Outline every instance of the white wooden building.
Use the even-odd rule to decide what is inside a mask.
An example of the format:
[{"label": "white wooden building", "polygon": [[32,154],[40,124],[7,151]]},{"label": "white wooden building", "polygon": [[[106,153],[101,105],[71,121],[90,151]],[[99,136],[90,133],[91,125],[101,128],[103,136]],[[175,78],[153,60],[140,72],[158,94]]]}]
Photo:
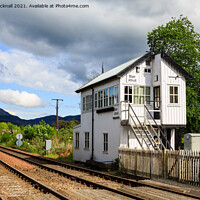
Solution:
[{"label": "white wooden building", "polygon": [[162,53],[154,55],[150,52],[137,58],[120,65],[98,76],[88,83],[79,88],[76,92],[81,94],[81,124],[75,127],[73,131],[73,154],[74,160],[84,162],[91,159],[100,162],[113,162],[118,156],[118,147],[122,147],[142,149],[153,149],[158,150],[166,148],[171,149],[175,149],[175,135],[177,129],[186,125],[186,78],[190,79],[191,77],[187,72],[165,53]]}]

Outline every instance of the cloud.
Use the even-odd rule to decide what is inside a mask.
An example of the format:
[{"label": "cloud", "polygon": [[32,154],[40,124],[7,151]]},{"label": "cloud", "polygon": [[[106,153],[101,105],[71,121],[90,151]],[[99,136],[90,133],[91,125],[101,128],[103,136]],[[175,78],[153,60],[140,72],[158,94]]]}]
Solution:
[{"label": "cloud", "polygon": [[[76,87],[77,82],[82,83],[92,76],[95,75],[101,71],[101,64],[103,60],[106,70],[107,70],[124,62],[140,55],[149,49],[146,43],[147,33],[158,26],[166,23],[173,17],[177,17],[181,14],[188,16],[194,25],[198,27],[200,14],[198,11],[200,8],[199,0],[188,1],[175,0],[133,0],[117,0],[113,1],[97,0],[88,0],[80,1],[74,0],[67,3],[90,4],[90,9],[9,9],[1,9],[0,16],[0,42],[14,49],[20,49],[21,52],[27,52],[35,58],[41,57],[54,60],[57,66],[53,66],[53,70],[54,76],[48,72],[48,76],[53,80],[57,80],[56,75],[61,77],[61,81],[64,86],[55,81],[58,86],[50,84],[49,88],[44,82],[34,78],[33,88],[39,87],[46,90],[64,92],[69,91],[66,85],[73,85],[72,88]],[[66,3],[66,0],[60,0],[59,4]],[[43,3],[49,4],[49,0],[43,0]],[[24,84],[28,82],[22,78]],[[58,3],[54,0],[51,0],[52,3]],[[35,72],[40,69],[37,66]],[[6,0],[6,3],[13,1]],[[27,4],[26,0],[21,1]],[[40,62],[41,66],[46,65]],[[32,2],[38,3],[38,0]],[[64,59],[59,60],[62,56]],[[58,66],[58,70],[54,69]],[[51,63],[49,67],[52,67]]]},{"label": "cloud", "polygon": [[33,94],[28,93],[24,91],[20,93],[19,91],[14,91],[9,89],[7,90],[0,90],[0,101],[6,104],[17,105],[15,106],[30,107],[41,107],[45,106],[45,103],[36,95],[32,93]]},{"label": "cloud", "polygon": [[73,94],[75,90],[79,87],[79,84],[71,80],[71,75],[62,69],[58,69],[57,67],[59,60],[53,59],[48,59],[32,55],[32,54],[17,50],[11,50],[7,52],[0,51],[0,81],[7,83],[16,83],[20,85],[38,90],[40,90],[65,94]]}]

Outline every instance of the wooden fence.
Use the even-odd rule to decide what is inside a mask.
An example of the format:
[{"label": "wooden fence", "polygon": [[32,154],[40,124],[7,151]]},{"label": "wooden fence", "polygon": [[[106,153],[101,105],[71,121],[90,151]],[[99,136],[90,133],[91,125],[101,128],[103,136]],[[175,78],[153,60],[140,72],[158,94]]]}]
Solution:
[{"label": "wooden fence", "polygon": [[124,148],[119,148],[119,162],[121,170],[131,174],[145,177],[154,178],[166,178],[176,180],[178,181],[195,185],[200,185],[200,152],[194,151],[186,151],[182,150],[178,151],[171,151],[167,150],[161,151],[140,150]]}]

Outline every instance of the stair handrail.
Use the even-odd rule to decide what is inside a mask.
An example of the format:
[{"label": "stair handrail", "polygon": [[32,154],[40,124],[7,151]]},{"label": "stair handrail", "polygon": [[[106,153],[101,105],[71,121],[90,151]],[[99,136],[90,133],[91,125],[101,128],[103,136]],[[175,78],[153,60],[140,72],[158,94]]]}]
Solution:
[{"label": "stair handrail", "polygon": [[[145,117],[149,124],[154,133],[157,137],[158,139],[159,137],[159,136],[157,132],[155,131],[148,118],[145,116]],[[160,141],[160,143],[164,149],[166,149],[162,141]],[[157,146],[157,143],[156,144]]]},{"label": "stair handrail", "polygon": [[164,137],[170,149],[173,150],[173,149],[170,144],[163,132],[161,128],[159,127],[157,123],[148,109],[146,105],[144,105],[144,107],[147,111],[154,122],[160,131],[160,132],[162,136],[163,137]]},{"label": "stair handrail", "polygon": [[[129,119],[130,121],[130,116],[132,120],[137,128],[137,129],[141,136],[142,138],[142,134],[140,130],[139,129],[139,128],[136,123],[135,120],[134,120],[132,115],[130,115]],[[146,141],[147,140],[143,140],[145,143],[148,149],[150,150],[149,146]],[[142,148],[143,150],[143,147],[138,138],[138,143],[139,141],[140,145]],[[136,132],[135,135],[137,138]],[[132,126],[130,127],[133,129]],[[131,126],[130,122],[129,123]],[[130,113],[129,112],[129,114],[130,114]],[[133,130],[133,131],[134,131],[135,130]]]},{"label": "stair handrail", "polygon": [[146,135],[152,146],[153,148],[154,145],[146,132],[146,131],[140,121],[135,112],[130,104],[129,105],[129,106],[131,109],[136,118],[140,125]]}]

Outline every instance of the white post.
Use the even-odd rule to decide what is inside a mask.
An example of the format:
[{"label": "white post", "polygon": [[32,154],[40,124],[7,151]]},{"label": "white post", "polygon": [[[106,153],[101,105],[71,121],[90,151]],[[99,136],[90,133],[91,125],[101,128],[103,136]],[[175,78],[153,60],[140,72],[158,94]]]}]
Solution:
[{"label": "white post", "polygon": [[175,129],[171,129],[171,144],[170,144],[174,151],[175,147]]}]

